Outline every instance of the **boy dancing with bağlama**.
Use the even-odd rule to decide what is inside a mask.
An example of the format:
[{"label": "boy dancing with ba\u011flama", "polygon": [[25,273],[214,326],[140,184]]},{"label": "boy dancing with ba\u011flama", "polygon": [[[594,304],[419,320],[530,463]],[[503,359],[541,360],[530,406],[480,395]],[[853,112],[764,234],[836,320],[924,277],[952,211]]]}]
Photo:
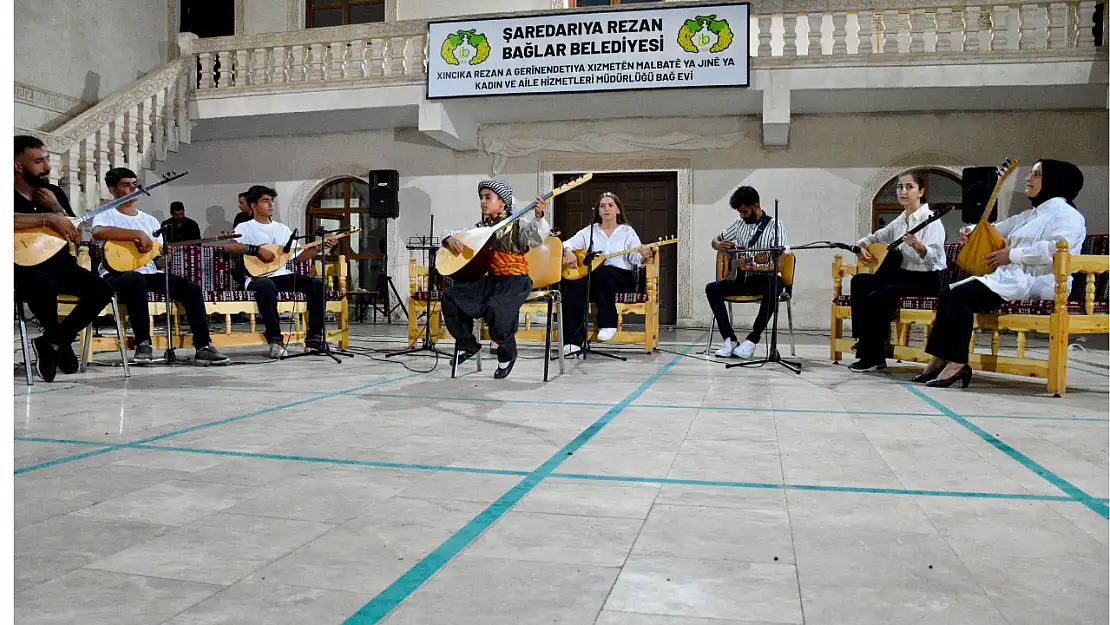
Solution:
[{"label": "boy dancing with ba\u011flama", "polygon": [[[269,346],[270,358],[280,358],[287,355],[277,309],[278,292],[298,292],[305,295],[308,312],[308,325],[305,343],[307,350],[318,352],[327,352],[323,331],[324,313],[323,291],[325,286],[321,279],[309,276],[295,275],[285,266],[263,277],[254,278],[246,275],[246,288],[254,292],[257,306],[265,327],[264,334]],[[257,257],[262,262],[272,262],[276,257],[273,252],[260,246],[270,244],[286,245],[293,233],[286,225],[272,219],[277,191],[257,184],[248,191],[247,202],[253,213],[253,218],[236,225],[235,231],[240,237],[226,246],[229,251]],[[318,252],[317,247],[313,247],[300,253],[293,262],[313,260]],[[324,244],[330,249],[337,241],[329,239]]]},{"label": "boy dancing with ba\u011flama", "polygon": [[[497,380],[509,376],[517,358],[516,333],[520,308],[531,291],[532,284],[525,255],[531,247],[541,247],[551,227],[543,217],[547,202],[537,196],[535,212],[524,215],[498,235],[488,273],[475,282],[455,284],[445,289],[442,302],[445,325],[459,347],[456,366],[479,352],[480,346],[473,334],[473,320],[481,316],[486,320],[491,338],[497,345],[498,367],[494,375]],[[484,180],[478,184],[482,220],[477,226],[491,226],[511,216],[514,204],[513,191],[509,184],[496,180]],[[463,254],[464,245],[452,236],[456,231],[445,236],[442,243],[456,254]]]}]

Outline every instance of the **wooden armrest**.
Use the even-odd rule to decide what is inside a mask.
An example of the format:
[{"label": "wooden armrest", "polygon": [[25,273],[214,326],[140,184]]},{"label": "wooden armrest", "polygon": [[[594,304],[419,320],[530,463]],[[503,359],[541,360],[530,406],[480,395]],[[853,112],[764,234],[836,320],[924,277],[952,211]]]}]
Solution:
[{"label": "wooden armrest", "polygon": [[1104,255],[1072,255],[1070,261],[1070,273],[1083,272],[1094,274],[1098,274],[1110,272],[1110,256]]}]

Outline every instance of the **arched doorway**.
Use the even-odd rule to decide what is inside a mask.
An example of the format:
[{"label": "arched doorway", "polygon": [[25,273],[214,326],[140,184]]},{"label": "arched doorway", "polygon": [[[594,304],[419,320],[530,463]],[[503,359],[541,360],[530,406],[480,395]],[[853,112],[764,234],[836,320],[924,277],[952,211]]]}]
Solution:
[{"label": "arched doorway", "polygon": [[340,240],[332,253],[345,255],[348,260],[349,276],[348,290],[376,291],[387,270],[387,235],[388,219],[369,216],[369,184],[353,176],[334,180],[321,187],[307,204],[306,217],[307,231],[311,233],[322,227],[328,231],[343,227],[358,228],[362,231]]},{"label": "arched doorway", "polygon": [[[922,173],[924,177],[925,198],[931,208],[935,210],[943,206],[949,206],[953,209],[940,220],[946,230],[946,243],[958,242],[960,229],[963,224],[961,219],[962,199],[962,182],[958,176],[942,169],[929,168],[908,170]],[[871,233],[878,230],[897,217],[903,210],[897,200],[896,185],[901,173],[886,182],[875,196],[872,202]]]}]

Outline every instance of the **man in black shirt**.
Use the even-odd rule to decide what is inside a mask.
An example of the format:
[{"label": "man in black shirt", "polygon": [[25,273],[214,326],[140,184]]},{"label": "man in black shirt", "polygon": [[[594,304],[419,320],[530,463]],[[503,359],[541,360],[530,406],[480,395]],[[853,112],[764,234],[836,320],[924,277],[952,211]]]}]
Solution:
[{"label": "man in black shirt", "polygon": [[[80,365],[71,345],[79,332],[90,324],[110,301],[114,291],[107,282],[79,266],[67,245],[50,258],[35,266],[13,268],[16,299],[27,304],[43,329],[43,334],[31,342],[37,357],[36,367],[41,378],[52,383],[58,369],[67,374],[76,373]],[[15,136],[15,175],[14,230],[19,231],[47,227],[72,244],[81,242],[81,233],[65,215],[70,212],[68,200],[61,189],[47,183],[50,171],[49,154],[41,140],[31,136]],[[79,302],[65,319],[58,323],[57,300],[59,293],[77,297]]]},{"label": "man in black shirt", "polygon": [[235,217],[233,221],[233,226],[238,226],[239,224],[253,219],[253,212],[248,203],[247,198],[249,192],[250,191],[239,193],[238,200],[239,212]]},{"label": "man in black shirt", "polygon": [[176,201],[170,204],[171,218],[162,222],[163,234],[164,239],[169,243],[198,240],[201,236],[198,223],[185,216],[185,208],[182,202]]}]

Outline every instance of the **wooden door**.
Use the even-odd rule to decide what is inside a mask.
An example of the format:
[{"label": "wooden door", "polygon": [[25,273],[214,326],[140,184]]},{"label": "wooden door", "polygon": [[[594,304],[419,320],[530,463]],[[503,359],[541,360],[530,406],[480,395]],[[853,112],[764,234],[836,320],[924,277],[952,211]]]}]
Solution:
[{"label": "wooden door", "polygon": [[[661,238],[676,236],[678,232],[677,215],[677,174],[666,172],[646,173],[627,173],[595,174],[592,180],[555,198],[554,227],[561,232],[560,237],[565,240],[592,222],[598,196],[604,191],[615,193],[621,200],[625,217],[645,244]],[[664,325],[674,325],[677,315],[677,244],[660,247],[660,277],[659,281],[660,323]],[[555,174],[553,183],[556,187],[583,174]]]}]

